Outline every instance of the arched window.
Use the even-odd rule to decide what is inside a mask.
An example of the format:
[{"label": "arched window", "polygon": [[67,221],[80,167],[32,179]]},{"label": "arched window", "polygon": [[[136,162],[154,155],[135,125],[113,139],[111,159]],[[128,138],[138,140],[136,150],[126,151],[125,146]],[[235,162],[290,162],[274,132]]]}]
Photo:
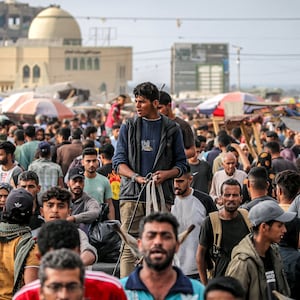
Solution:
[{"label": "arched window", "polygon": [[89,57],[87,60],[87,68],[88,70],[92,70],[92,59]]},{"label": "arched window", "polygon": [[85,58],[80,58],[80,70],[85,70]]},{"label": "arched window", "polygon": [[100,63],[99,58],[95,58],[94,61],[94,68],[95,70],[99,70],[100,68]]},{"label": "arched window", "polygon": [[71,68],[71,62],[70,58],[65,58],[65,70],[70,70]]},{"label": "arched window", "polygon": [[77,58],[73,58],[73,70],[78,70],[78,59]]},{"label": "arched window", "polygon": [[25,65],[23,68],[23,82],[28,82],[30,77],[30,69],[28,65]]},{"label": "arched window", "polygon": [[40,67],[36,65],[33,67],[33,78],[39,78],[40,76]]},{"label": "arched window", "polygon": [[33,82],[37,82],[39,80],[40,76],[40,67],[37,65],[36,64],[33,68]]}]

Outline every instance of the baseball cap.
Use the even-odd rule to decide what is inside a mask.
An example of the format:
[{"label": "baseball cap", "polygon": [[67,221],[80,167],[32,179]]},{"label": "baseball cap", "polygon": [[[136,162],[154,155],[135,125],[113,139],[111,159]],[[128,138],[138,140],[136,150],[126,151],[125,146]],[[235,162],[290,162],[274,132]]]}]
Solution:
[{"label": "baseball cap", "polygon": [[50,144],[48,142],[44,141],[43,141],[41,142],[40,142],[38,146],[39,150],[43,153],[50,153]]},{"label": "baseball cap", "polygon": [[33,205],[33,201],[34,199],[31,193],[30,193],[26,190],[22,188],[16,188],[18,189],[13,189],[9,194],[6,200],[5,205],[5,212],[10,213],[14,211],[14,210],[18,210],[21,211],[23,216],[30,215],[32,214]]},{"label": "baseball cap", "polygon": [[251,208],[248,216],[253,226],[257,226],[261,224],[262,223],[272,221],[278,221],[283,223],[290,222],[294,217],[295,219],[296,213],[294,212],[285,212],[275,201],[271,200],[264,200]]},{"label": "baseball cap", "polygon": [[85,179],[84,172],[83,168],[79,167],[75,167],[71,169],[70,169],[68,178],[69,180],[74,179],[79,177],[83,179],[84,177]]}]

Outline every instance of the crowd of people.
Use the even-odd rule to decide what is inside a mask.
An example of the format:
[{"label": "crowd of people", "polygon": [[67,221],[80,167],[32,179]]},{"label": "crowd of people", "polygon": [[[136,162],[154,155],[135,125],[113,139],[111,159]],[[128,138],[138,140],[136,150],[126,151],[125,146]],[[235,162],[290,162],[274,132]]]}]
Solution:
[{"label": "crowd of people", "polygon": [[[148,81],[134,87],[135,109],[131,117],[122,118],[121,111],[128,97],[124,95],[117,96],[105,120],[102,115],[87,116],[81,113],[70,120],[49,120],[44,116],[37,116],[35,123],[3,121],[1,125],[0,160],[0,253],[0,299],[199,299],[243,299],[247,300],[300,299],[300,255],[299,249],[300,213],[300,132],[293,131],[282,124],[262,123],[260,130],[260,141],[264,150],[256,155],[255,141],[248,145],[239,127],[214,133],[206,124],[192,122],[179,111],[173,109],[171,96]],[[106,219],[120,222],[120,231],[130,236],[137,250],[125,239],[120,249],[120,279],[104,273],[91,270],[104,254],[91,244],[89,227],[96,222],[107,208]]]}]

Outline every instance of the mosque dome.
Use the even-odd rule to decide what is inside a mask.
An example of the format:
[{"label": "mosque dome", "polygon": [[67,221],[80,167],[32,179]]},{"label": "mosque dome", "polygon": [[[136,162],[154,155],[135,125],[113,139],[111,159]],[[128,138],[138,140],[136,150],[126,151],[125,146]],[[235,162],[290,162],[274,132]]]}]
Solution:
[{"label": "mosque dome", "polygon": [[59,7],[60,6],[50,6],[44,10],[39,13],[33,20],[30,26],[28,34],[28,39],[51,40],[62,39],[64,44],[81,45],[81,34],[79,26],[77,22],[73,16]]}]

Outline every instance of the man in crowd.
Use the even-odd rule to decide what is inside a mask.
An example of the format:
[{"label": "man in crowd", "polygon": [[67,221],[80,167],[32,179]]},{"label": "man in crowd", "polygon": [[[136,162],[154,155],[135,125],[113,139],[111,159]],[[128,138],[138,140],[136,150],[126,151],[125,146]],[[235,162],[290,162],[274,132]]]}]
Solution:
[{"label": "man in crowd", "polygon": [[114,206],[115,212],[115,219],[120,221],[119,196],[120,198],[120,183],[121,179],[119,175],[113,169],[112,164],[112,160],[114,153],[115,150],[112,144],[104,144],[99,150],[100,157],[102,164],[102,166],[97,169],[97,172],[102,175],[107,177],[109,180],[111,186],[112,194],[112,201]]},{"label": "man in crowd", "polygon": [[300,278],[300,250],[299,252],[300,244],[300,220],[297,216],[290,222],[285,223],[286,228],[287,232],[284,235],[279,244],[279,249],[280,255],[283,261],[284,269],[291,292],[291,298],[295,299],[299,298],[300,292],[300,284],[299,286]]},{"label": "man in crowd", "polygon": [[260,202],[267,200],[269,200],[276,201],[276,200],[268,195],[269,182],[268,181],[268,175],[267,170],[263,167],[253,167],[250,171],[246,180],[247,184],[247,188],[251,201],[242,206],[244,208],[248,210],[249,210],[253,207]]},{"label": "man in crowd", "polygon": [[25,284],[37,279],[39,261],[38,261],[35,243],[32,237],[30,229],[28,226],[32,213],[33,205],[33,199],[32,195],[22,188],[19,188],[11,191],[7,198],[4,209],[0,226],[1,237],[0,244],[0,254],[1,252],[0,265],[1,269],[0,276],[0,291],[1,299],[6,300],[10,300],[15,293]]},{"label": "man in crowd", "polygon": [[82,153],[82,144],[81,140],[82,130],[79,128],[77,128],[72,131],[71,138],[72,138],[71,143],[72,144],[65,144],[61,146],[57,149],[57,160],[56,162],[61,166],[63,173],[64,177],[65,176],[70,164],[72,163],[73,159],[74,159]]},{"label": "man in crowd", "polygon": [[23,188],[29,192],[33,197],[33,213],[30,219],[30,221],[29,225],[32,231],[32,235],[36,235],[35,230],[37,230],[44,222],[40,214],[40,205],[38,197],[41,188],[39,184],[39,180],[38,176],[35,172],[31,171],[24,171],[19,175],[18,180],[18,186],[19,188]]},{"label": "man in crowd", "polygon": [[34,172],[38,175],[39,179],[39,183],[41,188],[40,192],[43,193],[51,187],[56,186],[64,187],[63,179],[63,175],[61,167],[56,163],[52,162],[50,158],[50,144],[45,141],[39,143],[38,148],[38,152],[39,158],[35,160],[29,165],[28,170]]},{"label": "man in crowd", "polygon": [[1,215],[3,210],[4,210],[5,205],[8,195],[11,191],[13,188],[10,184],[6,183],[0,183],[0,215]]},{"label": "man in crowd", "polygon": [[249,228],[246,211],[242,212],[238,210],[242,200],[241,191],[241,187],[238,181],[234,179],[225,180],[221,187],[221,195],[223,206],[218,212],[214,213],[222,229],[220,233],[214,232],[213,220],[211,215],[207,217],[202,224],[199,237],[199,243],[196,258],[201,282],[206,285],[208,281],[207,277],[208,263],[208,256],[214,262],[215,266],[213,274],[213,277],[223,276],[225,274],[226,268],[229,262],[232,249],[240,242],[243,237],[249,233]]},{"label": "man in crowd", "polygon": [[97,128],[94,126],[87,126],[84,130],[84,138],[87,140],[92,140],[94,143],[95,148],[99,149],[101,145],[100,144],[97,140]]},{"label": "man in crowd", "polygon": [[196,139],[195,142],[196,152],[194,156],[188,159],[188,162],[190,166],[192,175],[193,175],[193,180],[191,186],[195,189],[196,189],[205,193],[208,193],[210,189],[211,185],[212,177],[212,173],[210,165],[205,161],[198,158],[199,154],[201,153],[203,149],[201,147],[201,142]]},{"label": "man in crowd", "polygon": [[264,146],[265,150],[271,154],[272,160],[272,169],[275,173],[276,174],[282,171],[287,170],[293,170],[297,171],[296,166],[294,163],[288,160],[283,158],[280,154],[280,145],[279,143],[275,141],[270,141],[272,142],[269,142]]},{"label": "man in crowd", "polygon": [[112,135],[110,137],[111,143],[114,148],[115,149],[116,149],[118,138],[119,137],[120,125],[113,125],[112,130]]},{"label": "man in crowd", "polygon": [[[137,117],[133,119],[129,119],[121,127],[116,151],[113,160],[113,167],[121,176],[120,205],[120,211],[122,226],[123,230],[128,232],[137,238],[138,232],[138,225],[141,219],[145,214],[145,195],[140,195],[142,187],[147,181],[146,176],[151,172],[157,185],[161,184],[166,202],[168,206],[172,205],[174,200],[173,185],[173,178],[181,176],[186,169],[186,160],[181,131],[175,122],[164,116],[159,114],[158,108],[159,104],[159,92],[157,87],[149,81],[138,85],[134,90]],[[121,277],[127,276],[134,268],[135,258],[128,247],[125,246],[121,259],[120,269]],[[134,210],[135,214],[131,214]]]},{"label": "man in crowd", "polygon": [[16,147],[11,142],[7,141],[0,143],[0,182],[5,183],[7,183],[14,187],[16,187],[17,183],[17,179],[19,175],[22,171],[22,169],[14,160],[14,154]]},{"label": "man in crowd", "polygon": [[[66,220],[71,214],[71,201],[72,197],[69,191],[62,189],[58,187],[53,187],[44,193],[42,197],[42,201],[41,214],[44,218],[45,222],[48,222],[56,220]],[[83,262],[86,266],[91,265],[97,261],[97,251],[93,246],[89,244],[87,235],[81,230],[78,228],[80,236],[80,255]]]},{"label": "man in crowd", "polygon": [[12,143],[13,142],[16,147],[14,154],[15,161],[19,163],[20,162],[21,148],[22,146],[25,142],[24,130],[22,129],[18,129],[14,131],[13,139]]},{"label": "man in crowd", "polygon": [[69,140],[71,133],[70,128],[68,127],[61,127],[57,132],[55,136],[56,141],[55,145],[51,148],[51,157],[52,161],[56,163],[57,161],[57,149],[62,146],[66,144],[71,144],[71,142]]},{"label": "man in crowd", "polygon": [[221,133],[217,136],[217,140],[218,146],[221,151],[221,152],[213,161],[212,169],[213,175],[223,167],[223,162],[224,154],[226,154],[227,150],[227,146],[231,144],[232,140],[232,139],[225,131],[222,135]]},{"label": "man in crowd", "polygon": [[82,226],[86,227],[98,218],[100,211],[100,207],[98,202],[83,191],[84,189],[85,178],[83,169],[79,167],[75,167],[69,171],[69,177],[68,184],[69,190],[72,195],[72,208],[71,215],[67,217],[67,220],[74,222],[78,224],[82,224]]},{"label": "man in crowd", "polygon": [[98,174],[96,171],[99,165],[98,160],[98,151],[94,148],[85,148],[82,153],[82,165],[84,168],[84,174],[85,178],[84,185],[84,192],[93,198],[97,200],[99,204],[103,203],[107,203],[109,207],[109,211],[108,218],[114,221],[115,217],[114,207],[112,201],[112,193],[110,184],[108,180],[105,176]]},{"label": "man in crowd", "polygon": [[35,131],[35,127],[31,125],[30,125],[25,128],[25,129],[24,133],[26,142],[21,146],[20,151],[20,159],[19,164],[25,169],[23,170],[27,170],[30,163],[34,160],[36,152],[38,148],[39,141],[36,140]]},{"label": "man in crowd", "polygon": [[286,170],[277,174],[275,178],[276,191],[276,197],[279,204],[283,210],[288,211],[289,207],[295,204],[293,204],[294,200],[299,193],[300,189],[300,175],[298,172],[291,170]]},{"label": "man in crowd", "polygon": [[286,228],[284,223],[291,221],[295,217],[296,213],[287,213],[275,202],[271,200],[265,200],[252,207],[249,213],[249,218],[253,226],[253,233],[246,236],[232,251],[232,258],[226,271],[226,275],[234,277],[240,281],[246,292],[246,300],[258,299],[263,300],[273,299],[272,291],[277,291],[286,296],[290,296],[290,291],[283,269],[283,265],[277,247],[273,243],[279,243],[281,239],[286,232]]},{"label": "man in crowd", "polygon": [[195,259],[190,259],[196,257],[199,238],[200,228],[203,221],[210,212],[217,210],[216,206],[210,196],[200,191],[191,188],[192,176],[188,165],[187,171],[180,177],[174,179],[174,186],[176,197],[171,210],[172,214],[177,218],[179,225],[179,234],[186,230],[187,230],[190,225],[195,225],[194,230],[189,235],[179,249],[178,253],[178,257],[180,264],[180,266],[184,274],[192,278],[199,278],[199,276]]},{"label": "man in crowd", "polygon": [[234,179],[238,181],[240,185],[241,186],[242,186],[244,181],[247,177],[247,175],[244,171],[238,170],[236,168],[236,159],[235,155],[231,152],[226,152],[228,153],[224,153],[222,157],[222,161],[224,169],[222,170],[217,171],[213,176],[211,188],[209,195],[210,193],[210,195],[216,203],[220,206],[222,205],[222,201],[221,196],[220,198],[221,187],[224,182],[225,181],[229,179]]},{"label": "man in crowd", "polygon": [[121,110],[122,108],[125,104],[127,96],[122,94],[115,99],[115,103],[113,103],[108,113],[108,115],[105,123],[106,135],[111,136],[112,134],[112,129],[113,125],[120,125],[121,123]]},{"label": "man in crowd", "polygon": [[[119,281],[115,278],[102,272],[97,272],[86,270],[83,281],[81,281],[82,287],[76,285],[75,288],[57,289],[53,288],[48,295],[46,284],[43,284],[44,277],[39,276],[40,280],[35,281],[27,285],[16,294],[13,300],[28,300],[51,299],[56,296],[59,299],[78,299],[71,297],[76,294],[79,300],[85,299],[94,300],[100,299],[105,300],[118,299],[125,300],[126,296]],[[65,220],[56,220],[56,221],[45,223],[40,230],[38,237],[38,243],[40,254],[43,258],[41,268],[40,275],[48,273],[49,269],[45,271],[45,265],[43,264],[44,258],[55,253],[62,253],[64,258],[63,261],[67,262],[69,258],[79,253],[80,243],[79,234],[76,225]],[[66,284],[67,274],[62,271],[66,270],[64,263],[57,256],[56,264],[53,264],[53,270],[57,275],[55,283],[59,285]],[[80,269],[84,270],[80,261],[76,258],[77,263],[81,265]],[[44,296],[50,297],[48,298],[40,298],[42,292]],[[50,273],[49,280],[54,280]],[[74,268],[66,269],[72,271]],[[42,284],[44,291],[41,291]]]},{"label": "man in crowd", "polygon": [[213,279],[209,282],[205,289],[205,293],[204,298],[206,300],[244,300],[245,294],[245,292],[240,282],[236,279],[232,277],[226,276],[222,276]]},{"label": "man in crowd", "polygon": [[42,258],[39,272],[40,286],[40,299],[45,300],[49,300],[53,298],[53,295],[56,295],[57,299],[83,299],[84,295],[84,282],[85,268],[78,254],[71,250],[63,249],[50,251]]},{"label": "man in crowd", "polygon": [[163,91],[160,91],[159,104],[158,108],[160,113],[166,116],[177,123],[180,126],[182,133],[184,145],[186,157],[189,158],[194,157],[195,153],[194,135],[192,130],[190,124],[185,121],[177,116],[173,113],[171,96],[167,93]]},{"label": "man in crowd", "polygon": [[121,282],[125,290],[129,300],[140,299],[171,299],[171,297],[175,299],[196,299],[200,300],[203,299],[204,287],[200,282],[185,276],[179,268],[171,266],[175,254],[178,250],[179,246],[178,237],[178,223],[175,217],[168,213],[153,213],[144,218],[140,225],[140,236],[138,242],[139,251],[143,256],[143,266],[137,269],[127,277],[122,279]]}]

